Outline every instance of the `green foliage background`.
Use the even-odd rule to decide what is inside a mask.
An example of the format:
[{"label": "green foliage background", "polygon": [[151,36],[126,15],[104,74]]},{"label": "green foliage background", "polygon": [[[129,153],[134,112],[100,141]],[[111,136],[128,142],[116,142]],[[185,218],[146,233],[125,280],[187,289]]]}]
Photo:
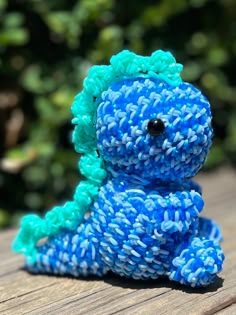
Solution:
[{"label": "green foliage background", "polygon": [[[74,95],[80,90],[88,69],[93,64],[107,63],[111,55],[125,48],[140,54],[150,54],[154,49],[171,50],[179,61],[185,65],[183,79],[193,83],[201,88],[211,101],[213,110],[215,131],[215,142],[207,163],[207,168],[213,168],[226,161],[236,164],[236,99],[235,80],[236,66],[234,61],[236,57],[236,0],[173,0],[151,1],[131,0],[127,1],[111,0],[0,0],[0,183],[0,228],[15,223],[23,212],[32,211],[41,211],[70,198],[79,176],[77,169],[78,156],[74,153],[70,140],[71,127],[70,122],[71,117],[70,108]],[[16,120],[14,130],[14,116]]]}]

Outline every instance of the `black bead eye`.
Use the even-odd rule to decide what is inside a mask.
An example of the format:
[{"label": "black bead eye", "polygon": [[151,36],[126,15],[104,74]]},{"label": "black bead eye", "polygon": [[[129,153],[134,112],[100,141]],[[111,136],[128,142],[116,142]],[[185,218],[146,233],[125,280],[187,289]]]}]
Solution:
[{"label": "black bead eye", "polygon": [[165,127],[164,123],[161,119],[157,118],[153,118],[155,119],[152,119],[148,122],[147,129],[150,135],[154,136],[161,135],[164,131]]}]

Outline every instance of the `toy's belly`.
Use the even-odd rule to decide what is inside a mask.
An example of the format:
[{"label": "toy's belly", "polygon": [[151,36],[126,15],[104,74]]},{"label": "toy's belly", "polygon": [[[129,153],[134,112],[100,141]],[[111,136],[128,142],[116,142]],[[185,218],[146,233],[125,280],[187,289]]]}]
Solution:
[{"label": "toy's belly", "polygon": [[[93,206],[91,219],[95,230],[99,232],[100,236],[100,252],[105,262],[113,272],[139,279],[142,278],[156,278],[166,273],[169,268],[170,261],[172,253],[176,246],[176,242],[184,236],[181,233],[181,218],[176,222],[170,217],[168,221],[165,213],[168,202],[159,192],[152,190],[146,191],[140,187],[135,189],[122,182],[109,182],[101,188],[99,195]],[[173,239],[173,232],[175,236]]]}]

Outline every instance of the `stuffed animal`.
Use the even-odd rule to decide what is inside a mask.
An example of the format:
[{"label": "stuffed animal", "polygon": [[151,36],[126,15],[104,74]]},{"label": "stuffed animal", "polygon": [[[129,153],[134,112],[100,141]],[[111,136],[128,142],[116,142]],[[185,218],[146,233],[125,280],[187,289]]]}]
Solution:
[{"label": "stuffed animal", "polygon": [[23,218],[20,231],[13,244],[14,251],[23,253],[26,257],[26,267],[30,272],[73,276],[78,277],[91,275],[102,276],[111,271],[121,276],[136,279],[157,279],[163,276],[180,283],[194,287],[206,286],[213,282],[222,268],[224,256],[218,244],[221,239],[219,228],[212,220],[198,217],[204,205],[199,185],[190,180],[203,165],[212,142],[211,110],[209,102],[198,89],[186,82],[182,82],[180,75],[183,66],[177,63],[171,53],[158,50],[149,57],[139,56],[129,51],[123,51],[112,57],[109,66],[95,66],[91,68],[85,81],[83,91],[76,96],[72,108],[74,129],[73,140],[76,151],[81,154],[79,169],[84,178],[77,186],[73,200],[51,210],[42,219],[35,215],[29,215]]}]

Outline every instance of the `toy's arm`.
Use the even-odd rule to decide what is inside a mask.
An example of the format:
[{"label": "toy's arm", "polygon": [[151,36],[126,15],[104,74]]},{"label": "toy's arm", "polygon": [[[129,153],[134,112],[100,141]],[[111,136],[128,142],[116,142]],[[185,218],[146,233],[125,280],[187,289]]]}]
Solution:
[{"label": "toy's arm", "polygon": [[161,206],[162,207],[161,216],[161,221],[160,218],[160,212],[158,216],[160,224],[159,225],[160,229],[159,233],[168,233],[179,232],[184,233],[188,231],[192,223],[196,221],[199,215],[203,208],[204,204],[203,200],[200,194],[194,190],[189,191],[178,191],[174,193],[171,193],[163,198]]}]

